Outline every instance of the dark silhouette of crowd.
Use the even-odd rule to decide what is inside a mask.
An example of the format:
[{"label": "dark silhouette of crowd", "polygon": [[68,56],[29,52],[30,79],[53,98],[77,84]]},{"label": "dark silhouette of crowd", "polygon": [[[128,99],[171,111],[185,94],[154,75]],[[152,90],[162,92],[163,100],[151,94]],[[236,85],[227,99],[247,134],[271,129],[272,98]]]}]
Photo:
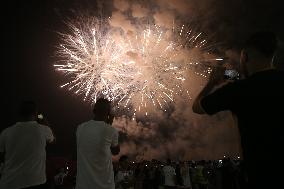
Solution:
[{"label": "dark silhouette of crowd", "polygon": [[[245,182],[246,176],[242,166],[243,161],[238,158],[234,160],[229,158],[225,158],[218,160],[212,160],[204,161],[206,160],[194,161],[178,161],[176,162],[172,161],[168,164],[168,160],[164,162],[154,159],[150,161],[144,160],[139,161],[131,160],[125,155],[121,155],[119,161],[113,163],[115,183],[115,188],[120,189],[152,189],[169,188],[176,189],[180,188],[189,189],[241,189]],[[60,159],[62,167],[58,168],[58,172],[54,172],[47,176],[53,179],[48,180],[47,187],[49,189],[70,189],[75,187],[76,173],[76,161],[73,161]],[[164,175],[166,174],[165,166],[170,166],[175,171],[171,178]],[[53,162],[49,160],[49,164],[56,164],[56,159]],[[67,172],[66,165],[69,166],[70,173]],[[63,179],[58,183],[59,176]],[[171,186],[165,185],[170,182],[172,182]],[[166,179],[170,179],[170,181],[166,181]]]}]

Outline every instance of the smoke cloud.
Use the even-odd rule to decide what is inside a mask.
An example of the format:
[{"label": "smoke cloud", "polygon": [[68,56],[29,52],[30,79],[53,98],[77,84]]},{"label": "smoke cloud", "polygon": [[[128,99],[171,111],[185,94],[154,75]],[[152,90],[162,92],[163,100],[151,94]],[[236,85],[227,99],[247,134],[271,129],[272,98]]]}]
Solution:
[{"label": "smoke cloud", "polygon": [[116,11],[112,13],[112,16],[109,22],[111,26],[115,27],[119,27],[123,29],[126,32],[135,30],[134,29],[134,28],[131,23],[130,20],[128,20],[126,16],[124,16],[121,12],[117,11]]},{"label": "smoke cloud", "polygon": [[[275,31],[282,37],[283,29],[277,26],[282,23],[280,13],[281,13],[280,6],[273,1],[245,1],[237,0],[233,1],[219,0],[177,0],[173,1],[157,0],[107,0],[101,1],[102,7],[110,18],[109,22],[112,27],[120,29],[126,34],[131,35],[134,31],[141,29],[136,25],[143,24],[155,24],[163,28],[168,30],[167,34],[171,36],[170,28],[183,24],[189,24],[199,32],[203,32],[212,44],[212,49],[216,48],[216,51],[226,58],[224,65],[228,68],[238,68],[239,52],[243,40],[254,31],[268,28]],[[167,115],[161,112],[154,111],[150,113],[151,118],[141,121],[123,117],[116,118],[113,125],[120,130],[122,146],[121,148],[122,154],[127,154],[134,158],[139,159],[165,158],[170,157],[174,159],[217,159],[225,156],[238,157],[241,153],[238,129],[230,112],[222,112],[213,116],[202,116],[194,114],[191,109],[193,100],[206,83],[206,78],[197,76],[193,71],[189,71],[187,79],[184,85],[188,88],[189,98],[185,99],[177,96],[172,109]],[[195,56],[203,56],[205,60],[214,58],[214,54],[205,54],[201,52],[185,51],[179,54],[180,56],[175,57],[176,62],[185,57],[190,57],[194,60]],[[135,53],[129,52],[128,55],[134,59],[138,58]],[[115,37],[120,38],[119,31]]]},{"label": "smoke cloud", "polygon": [[[194,114],[191,109],[192,105],[192,101],[206,83],[206,79],[198,76],[192,70],[187,73],[186,81],[183,86],[188,89],[188,99],[181,96],[176,96],[171,111],[166,114],[161,111],[154,110],[148,113],[148,117],[139,120],[123,117],[116,118],[113,124],[120,132],[121,138],[121,154],[127,154],[136,160],[145,159],[161,159],[169,157],[177,160],[196,159],[194,160],[207,159],[215,159],[222,158],[224,155],[234,157],[240,156],[240,151],[238,131],[230,112],[222,112],[214,116],[202,116]],[[141,25],[154,24],[162,28],[167,31],[164,39],[170,38],[172,34],[172,29],[183,24],[193,25],[192,30],[201,29],[210,27],[206,20],[203,24],[197,25],[195,24],[201,20],[200,14],[204,20],[205,14],[209,16],[215,13],[209,8],[214,1],[190,1],[186,0],[168,1],[140,1],[114,0],[109,21],[110,25],[115,28],[120,29],[129,37],[135,37],[131,35],[139,30]],[[187,49],[180,49],[177,56],[173,57],[173,61],[182,61],[182,59],[189,59],[193,61],[200,59],[209,60],[216,58],[213,54],[205,53],[197,49],[185,50]],[[225,50],[224,55],[235,58],[231,61],[227,63],[229,67],[235,60],[238,55],[234,50]],[[140,57],[137,53],[130,51],[126,54],[132,61],[139,62]],[[215,36],[209,33],[206,37],[210,38]],[[218,45],[213,44],[211,48],[218,48]]]},{"label": "smoke cloud", "polygon": [[147,17],[147,16],[149,12],[149,10],[141,5],[136,3],[135,2],[132,6],[132,16],[136,18],[140,18]]},{"label": "smoke cloud", "polygon": [[113,3],[114,3],[114,7],[119,10],[123,12],[127,10],[129,7],[129,2],[126,0],[114,0]]}]

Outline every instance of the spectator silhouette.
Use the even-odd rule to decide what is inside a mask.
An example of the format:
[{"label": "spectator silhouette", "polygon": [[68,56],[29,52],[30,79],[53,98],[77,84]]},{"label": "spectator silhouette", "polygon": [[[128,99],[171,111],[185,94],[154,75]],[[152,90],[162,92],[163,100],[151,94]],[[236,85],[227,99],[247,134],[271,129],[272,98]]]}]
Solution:
[{"label": "spectator silhouette", "polygon": [[115,177],[116,188],[119,189],[131,188],[133,185],[134,184],[133,179],[133,173],[129,168],[129,163],[128,156],[124,155],[122,155],[119,159],[119,169]]},{"label": "spectator silhouette", "polygon": [[181,173],[181,167],[179,161],[176,165],[175,169],[176,177],[176,185],[181,186],[183,186],[183,179]]},{"label": "spectator silhouette", "polygon": [[58,172],[54,177],[55,188],[58,189],[64,188],[64,180],[65,178],[68,174],[68,170],[65,170],[65,168],[60,168]]},{"label": "spectator silhouette", "polygon": [[187,188],[191,188],[191,182],[190,173],[190,169],[188,164],[189,163],[185,161],[182,165],[181,168],[181,173],[184,187]]},{"label": "spectator silhouette", "polygon": [[[284,92],[283,88],[284,84],[284,72],[276,69],[272,65],[274,54],[277,48],[277,41],[275,35],[270,32],[258,32],[251,36],[246,42],[241,52],[240,63],[240,71],[242,75],[242,79],[231,83],[228,83],[213,91],[214,87],[222,82],[224,69],[218,68],[214,69],[207,84],[197,97],[193,105],[193,111],[200,114],[206,113],[211,115],[224,110],[229,110],[237,117],[246,169],[248,176],[248,183],[251,188],[256,188],[259,183],[262,187],[273,188],[282,184],[280,174],[275,174],[279,170],[283,170],[277,162],[283,161],[283,154],[279,148],[284,144],[281,128],[283,125],[283,116]],[[269,161],[270,166],[260,166],[265,162]]]},{"label": "spectator silhouette", "polygon": [[8,128],[3,131],[0,136],[0,151],[4,157],[4,166],[2,176],[0,180],[0,188],[3,189],[38,188],[43,188],[46,181],[46,152],[45,148],[47,142],[52,142],[54,139],[51,129],[48,127],[37,123],[37,107],[35,103],[31,101],[26,101],[21,104],[19,110],[19,114],[20,118],[19,122]]},{"label": "spectator silhouette", "polygon": [[176,178],[176,173],[174,167],[172,167],[172,163],[170,159],[167,159],[167,163],[166,166],[163,167],[163,172],[165,179],[164,177],[165,182],[164,184],[164,188],[166,188],[170,189],[175,187],[176,186],[175,182]]},{"label": "spectator silhouette", "polygon": [[112,122],[114,117],[111,114],[111,104],[108,100],[104,99],[98,99],[94,106],[93,112],[94,114],[94,119],[83,123],[78,126],[76,134],[77,144],[77,170],[76,185],[76,189],[87,189],[91,188],[102,189],[115,189],[114,175],[112,161],[112,155],[116,155],[119,153],[118,134],[117,130],[110,125]]}]

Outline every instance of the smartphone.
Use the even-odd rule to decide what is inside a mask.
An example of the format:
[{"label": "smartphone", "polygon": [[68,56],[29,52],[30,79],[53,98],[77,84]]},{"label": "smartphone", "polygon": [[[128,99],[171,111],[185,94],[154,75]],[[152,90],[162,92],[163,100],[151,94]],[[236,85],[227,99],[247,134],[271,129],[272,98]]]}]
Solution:
[{"label": "smartphone", "polygon": [[238,71],[231,69],[227,70],[225,70],[224,75],[225,79],[235,80],[239,79],[239,77],[240,75]]},{"label": "smartphone", "polygon": [[42,114],[38,114],[37,118],[38,116],[38,119],[43,119],[43,115]]}]

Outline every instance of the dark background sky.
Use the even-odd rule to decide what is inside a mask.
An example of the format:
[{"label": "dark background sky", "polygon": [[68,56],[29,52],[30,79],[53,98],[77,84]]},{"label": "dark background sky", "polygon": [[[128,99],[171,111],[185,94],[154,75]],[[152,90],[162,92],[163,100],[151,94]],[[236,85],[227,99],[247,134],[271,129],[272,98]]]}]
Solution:
[{"label": "dark background sky", "polygon": [[70,152],[70,149],[73,149],[75,143],[74,139],[75,127],[80,123],[90,118],[91,115],[89,111],[91,107],[80,99],[60,88],[59,86],[63,81],[62,75],[56,72],[53,67],[54,61],[54,53],[58,35],[54,32],[63,29],[63,24],[60,16],[55,13],[54,8],[58,8],[64,10],[68,10],[72,5],[72,1],[40,0],[42,1],[31,1],[12,4],[5,18],[7,26],[3,28],[6,34],[2,36],[7,43],[8,48],[3,48],[8,51],[3,54],[7,58],[1,63],[5,66],[2,70],[4,73],[3,81],[5,90],[1,90],[3,95],[2,100],[4,104],[3,124],[1,124],[1,130],[9,126],[17,121],[16,113],[18,104],[23,100],[30,99],[35,100],[38,104],[40,109],[46,116],[57,138],[57,144],[53,147],[53,151],[65,154]]},{"label": "dark background sky", "polygon": [[[58,41],[57,35],[54,31],[62,31],[64,27],[62,19],[69,14],[69,9],[80,6],[83,10],[87,5],[86,1],[62,0],[39,0],[37,1],[27,1],[12,2],[13,4],[2,6],[2,43],[2,57],[6,57],[1,60],[2,68],[2,88],[1,92],[2,100],[2,123],[0,129],[1,130],[16,122],[16,108],[20,101],[24,99],[33,99],[38,103],[40,108],[46,115],[48,120],[58,139],[57,144],[53,147],[53,151],[64,154],[68,154],[73,151],[75,143],[75,129],[77,125],[91,117],[90,105],[83,102],[81,98],[75,96],[71,93],[59,88],[59,85],[63,83],[64,79],[62,75],[55,71],[53,67],[54,59],[53,55]],[[238,47],[242,38],[244,38],[253,31],[260,29],[269,29],[275,31],[283,40],[283,10],[281,10],[281,1],[274,1],[254,0],[242,1],[238,0],[234,1],[216,0],[214,6],[209,9],[218,9],[216,17],[213,22],[218,24],[218,35],[226,43],[228,47]],[[56,10],[60,10],[61,15],[57,14]]]}]

